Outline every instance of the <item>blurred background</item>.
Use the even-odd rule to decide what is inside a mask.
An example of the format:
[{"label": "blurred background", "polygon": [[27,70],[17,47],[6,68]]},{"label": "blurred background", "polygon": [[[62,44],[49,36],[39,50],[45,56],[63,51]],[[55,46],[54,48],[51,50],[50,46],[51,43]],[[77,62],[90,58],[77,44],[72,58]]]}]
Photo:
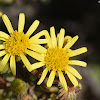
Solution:
[{"label": "blurred background", "polygon": [[[7,14],[11,21],[14,28],[15,29],[17,29],[18,17],[19,13],[23,12],[26,16],[26,22],[24,32],[26,32],[29,27],[35,19],[37,19],[41,22],[38,28],[35,32],[36,33],[44,29],[47,29],[49,32],[49,30],[51,26],[55,26],[56,30],[56,32],[57,34],[60,30],[60,28],[65,28],[66,32],[66,35],[75,36],[75,35],[79,35],[80,38],[72,48],[72,49],[76,49],[82,47],[82,46],[86,46],[88,48],[88,52],[82,55],[75,57],[72,58],[74,59],[78,59],[86,61],[88,64],[86,68],[76,66],[75,68],[76,68],[83,77],[83,78],[80,82],[82,85],[82,90],[80,94],[78,96],[78,100],[100,100],[100,55],[100,34],[100,1],[98,0],[0,0],[0,11],[1,11],[6,14]],[[0,19],[0,31],[8,32],[1,18]]]}]

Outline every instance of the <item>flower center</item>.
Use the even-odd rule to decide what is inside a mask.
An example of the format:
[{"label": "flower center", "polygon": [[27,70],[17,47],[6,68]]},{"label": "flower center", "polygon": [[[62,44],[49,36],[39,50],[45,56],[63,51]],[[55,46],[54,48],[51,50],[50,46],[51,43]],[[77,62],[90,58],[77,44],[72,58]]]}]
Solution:
[{"label": "flower center", "polygon": [[13,34],[12,33],[11,37],[9,37],[6,41],[5,46],[6,52],[10,53],[12,55],[19,55],[24,52],[25,52],[25,51],[29,46],[29,39],[24,33],[18,32],[15,30]]},{"label": "flower center", "polygon": [[44,58],[46,66],[49,70],[61,71],[65,71],[66,69],[67,64],[68,66],[68,62],[69,58],[66,51],[62,48],[57,47],[55,48],[50,48],[47,50],[45,58]]}]

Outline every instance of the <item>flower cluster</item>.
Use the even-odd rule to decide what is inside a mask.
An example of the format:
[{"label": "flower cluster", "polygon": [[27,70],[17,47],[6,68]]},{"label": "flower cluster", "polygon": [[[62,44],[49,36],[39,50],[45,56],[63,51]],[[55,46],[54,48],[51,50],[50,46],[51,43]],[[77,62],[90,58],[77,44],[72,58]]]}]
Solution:
[{"label": "flower cluster", "polygon": [[[87,48],[85,47],[80,48],[75,50],[72,50],[70,49],[78,39],[79,38],[77,34],[75,37],[65,36],[64,38],[65,33],[65,29],[61,28],[60,32],[59,33],[56,38],[55,29],[56,28],[52,27],[50,29],[50,36],[47,30],[43,30],[35,35],[33,37],[32,35],[33,33],[37,28],[40,22],[37,20],[34,21],[26,33],[23,32],[25,23],[25,15],[22,13],[19,14],[18,31],[14,30],[9,19],[6,14],[2,15],[2,17],[3,21],[9,33],[6,33],[2,31],[0,31],[0,40],[4,41],[0,45],[0,57],[3,57],[2,61],[0,63],[0,72],[4,69],[6,65],[10,58],[10,67],[13,74],[14,75],[16,75],[16,56],[20,56],[22,61],[26,67],[29,72],[30,72],[35,69],[39,68],[43,66],[45,67],[40,79],[37,84],[39,85],[42,83],[46,76],[49,71],[50,74],[47,83],[47,87],[51,87],[53,83],[55,76],[56,73],[58,73],[59,79],[63,87],[66,92],[68,91],[67,85],[67,81],[65,79],[64,74],[68,74],[67,75],[72,83],[75,87],[78,86],[78,82],[76,78],[75,77],[79,78],[77,79],[82,79],[82,77],[77,71],[77,70],[70,66],[73,65],[77,65],[81,66],[86,67],[86,62],[77,60],[70,60],[70,58],[81,54],[87,52]],[[38,62],[31,64],[30,62],[26,56],[26,54],[37,60],[38,60]],[[47,44],[47,48],[44,47],[39,44]],[[45,39],[40,39],[41,36],[45,35]]]}]

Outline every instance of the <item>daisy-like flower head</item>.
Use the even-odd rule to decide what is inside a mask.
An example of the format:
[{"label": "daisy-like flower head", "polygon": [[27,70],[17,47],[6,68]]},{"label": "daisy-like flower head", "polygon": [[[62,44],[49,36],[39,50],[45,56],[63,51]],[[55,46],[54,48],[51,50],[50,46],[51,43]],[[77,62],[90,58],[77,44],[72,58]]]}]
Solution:
[{"label": "daisy-like flower head", "polygon": [[[47,83],[47,87],[51,87],[54,79],[55,77],[56,72],[58,73],[59,77],[59,79],[63,87],[66,92],[68,91],[67,84],[67,83],[63,74],[63,73],[67,74],[67,75],[73,84],[74,86],[78,86],[78,82],[76,78],[74,77],[80,78],[78,79],[82,79],[82,76],[77,72],[78,71],[69,65],[77,65],[81,66],[86,67],[87,64],[83,61],[75,60],[69,60],[69,58],[74,56],[79,55],[83,53],[87,52],[87,48],[85,47],[80,48],[75,50],[71,50],[70,47],[74,45],[74,44],[78,39],[78,35],[76,35],[76,36],[72,38],[69,36],[68,35],[65,39],[64,37],[65,31],[63,28],[61,29],[59,34],[57,38],[56,39],[55,31],[54,27],[51,27],[50,30],[50,35],[52,36],[49,36],[49,34],[46,34],[46,37],[48,41],[48,48],[41,54],[40,55],[42,60],[40,60],[42,61],[34,64],[37,65],[38,66],[31,65],[35,67],[34,68],[34,69],[38,68],[42,66],[41,63],[44,63],[45,67],[45,68],[42,74],[40,79],[37,84],[40,85],[42,83],[46,76],[49,71],[50,73]],[[71,41],[66,41],[68,42],[65,46],[64,43],[64,39],[67,40],[67,39]]]},{"label": "daisy-like flower head", "polygon": [[16,75],[16,67],[15,56],[20,56],[24,64],[28,70],[28,71],[32,71],[33,69],[30,62],[29,61],[25,55],[25,53],[32,57],[37,59],[40,60],[41,60],[39,56],[40,55],[36,55],[38,54],[33,51],[38,51],[40,54],[44,48],[40,45],[39,44],[47,43],[47,40],[45,39],[39,39],[40,37],[46,33],[48,32],[45,30],[42,31],[31,37],[30,37],[32,34],[37,28],[40,22],[37,20],[34,21],[26,33],[27,34],[24,34],[23,29],[24,29],[25,21],[25,17],[24,13],[20,13],[19,15],[18,30],[19,31],[15,30],[14,32],[14,30],[9,19],[6,14],[2,15],[2,17],[3,21],[7,28],[9,33],[9,36],[7,33],[0,31],[0,40],[4,41],[3,44],[0,44],[0,57],[4,56],[1,62],[0,63],[0,71],[2,71],[7,63],[10,57],[10,67],[13,74],[14,75]]}]

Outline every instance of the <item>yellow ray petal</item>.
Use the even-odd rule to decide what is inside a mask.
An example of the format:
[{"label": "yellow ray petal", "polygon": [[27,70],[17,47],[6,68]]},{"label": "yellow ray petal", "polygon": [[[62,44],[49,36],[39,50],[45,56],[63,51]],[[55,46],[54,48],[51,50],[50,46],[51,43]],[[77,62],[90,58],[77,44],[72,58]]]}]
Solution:
[{"label": "yellow ray petal", "polygon": [[[65,35],[64,42],[63,46],[65,47],[66,44],[72,40],[72,37],[67,35],[66,37]],[[67,48],[66,50],[68,50]],[[70,48],[69,47],[69,49],[70,49]]]},{"label": "yellow ray petal", "polygon": [[2,60],[0,64],[0,72],[3,70],[8,61],[10,57],[10,54],[6,54]]},{"label": "yellow ray petal", "polygon": [[30,37],[32,33],[36,30],[39,25],[40,22],[37,20],[35,20],[32,24],[28,30],[26,34],[29,38]]},{"label": "yellow ray petal", "polygon": [[4,23],[7,28],[9,33],[12,34],[13,34],[14,31],[10,21],[6,14],[5,13],[2,17]]},{"label": "yellow ray petal", "polygon": [[53,83],[55,76],[56,71],[52,70],[49,76],[47,83],[47,87],[51,87]]},{"label": "yellow ray petal", "polygon": [[45,36],[48,41],[48,43],[47,43],[49,48],[53,48],[53,46],[49,33],[46,33]]},{"label": "yellow ray petal", "polygon": [[82,79],[82,77],[78,72],[77,70],[70,66],[67,66],[66,69],[75,76],[80,79]]},{"label": "yellow ray petal", "polygon": [[37,60],[42,61],[44,61],[44,57],[42,55],[35,52],[34,51],[26,50],[25,52],[29,55]]},{"label": "yellow ray petal", "polygon": [[18,32],[23,32],[25,23],[25,17],[24,13],[20,13],[19,16],[18,28]]},{"label": "yellow ray petal", "polygon": [[38,62],[31,65],[32,70],[31,71],[35,69],[39,68],[45,65],[43,62]]},{"label": "yellow ray petal", "polygon": [[49,69],[45,68],[42,74],[40,79],[39,80],[37,84],[40,85],[42,83],[46,76],[48,72],[48,70]]},{"label": "yellow ray petal", "polygon": [[10,59],[10,67],[12,72],[15,77],[16,74],[16,67],[15,56],[13,54]]},{"label": "yellow ray petal", "polygon": [[32,68],[30,62],[29,61],[24,54],[20,54],[20,56],[24,64],[29,72],[31,72]]},{"label": "yellow ray petal", "polygon": [[0,40],[5,41],[6,41],[6,39],[1,37],[0,36]]},{"label": "yellow ray petal", "polygon": [[37,39],[33,41],[31,39],[30,43],[33,44],[31,43],[36,44],[44,44],[48,42],[48,40],[46,39]]},{"label": "yellow ray petal", "polygon": [[10,37],[7,33],[0,31],[0,37],[6,39],[8,39]]},{"label": "yellow ray petal", "polygon": [[72,51],[68,53],[69,57],[71,57],[82,54],[83,53],[87,52],[87,48],[85,47],[83,47]]},{"label": "yellow ray petal", "polygon": [[57,37],[57,42],[59,38],[59,36],[60,32],[59,34],[58,32]]},{"label": "yellow ray petal", "polygon": [[69,43],[67,42],[71,41],[72,37],[70,36],[65,36],[64,41],[65,42]]},{"label": "yellow ray petal", "polygon": [[87,63],[83,61],[75,60],[69,60],[68,64],[75,65],[77,65],[85,67],[87,66]]},{"label": "yellow ray petal", "polygon": [[45,44],[49,41],[46,39],[37,39],[37,41],[35,41],[35,44]]},{"label": "yellow ray petal", "polygon": [[59,79],[63,87],[66,92],[68,91],[67,83],[64,76],[62,72],[58,71]]},{"label": "yellow ray petal", "polygon": [[4,45],[0,45],[0,50],[5,48],[5,46]]},{"label": "yellow ray petal", "polygon": [[60,31],[58,43],[59,47],[61,47],[62,48],[64,41],[65,30],[62,28]]},{"label": "yellow ray petal", "polygon": [[55,28],[53,27],[51,27],[50,30],[51,39],[53,47],[57,47],[57,41],[55,33]]},{"label": "yellow ray petal", "polygon": [[64,49],[67,49],[74,45],[74,44],[78,39],[79,38],[77,34],[76,36],[71,39],[70,42],[69,42],[65,45]]},{"label": "yellow ray petal", "polygon": [[64,72],[66,72],[70,80],[74,86],[78,86],[78,82],[76,78],[69,72],[67,70]]},{"label": "yellow ray petal", "polygon": [[38,44],[42,44],[47,43],[48,40],[46,39],[38,39],[42,36],[46,36],[44,35],[49,33],[48,32],[47,30],[44,30],[40,32],[30,38],[30,43]]},{"label": "yellow ray petal", "polygon": [[29,48],[30,49],[37,52],[41,53],[45,53],[47,50],[47,49],[40,45],[31,44]]},{"label": "yellow ray petal", "polygon": [[68,53],[74,50],[69,49],[66,49],[66,50]]},{"label": "yellow ray petal", "polygon": [[6,53],[6,51],[4,50],[2,51],[0,51],[0,57],[4,56]]},{"label": "yellow ray petal", "polygon": [[44,35],[48,33],[48,31],[47,30],[43,30],[41,31],[30,38],[31,41],[37,40],[38,39],[42,36],[46,36]]}]

